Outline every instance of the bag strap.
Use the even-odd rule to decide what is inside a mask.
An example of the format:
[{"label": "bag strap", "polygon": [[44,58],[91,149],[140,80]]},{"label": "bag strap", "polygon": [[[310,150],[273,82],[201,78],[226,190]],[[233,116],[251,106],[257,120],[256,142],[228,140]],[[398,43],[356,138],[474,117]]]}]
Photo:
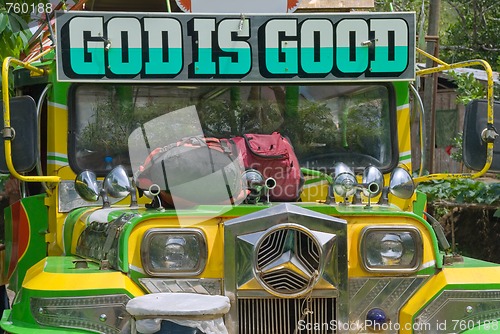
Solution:
[{"label": "bag strap", "polygon": [[177,142],[152,150],[141,166],[141,170],[143,170],[149,166],[150,164],[154,164],[160,157],[161,153],[167,152],[173,148],[185,145],[190,145],[194,147],[203,147],[212,148],[217,150],[230,156],[234,154],[235,143],[228,139],[220,139],[213,137],[207,137],[193,136],[191,137],[187,137]]}]

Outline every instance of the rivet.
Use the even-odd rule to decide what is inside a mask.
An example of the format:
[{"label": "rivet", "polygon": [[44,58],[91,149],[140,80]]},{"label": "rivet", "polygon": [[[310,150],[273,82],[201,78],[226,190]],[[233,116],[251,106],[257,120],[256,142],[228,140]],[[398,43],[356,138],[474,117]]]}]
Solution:
[{"label": "rivet", "polygon": [[102,314],[99,316],[99,320],[102,322],[105,322],[107,320],[107,316],[106,314]]},{"label": "rivet", "polygon": [[470,314],[471,313],[472,313],[474,309],[473,308],[473,307],[469,305],[469,307],[468,305],[465,309],[466,313]]}]

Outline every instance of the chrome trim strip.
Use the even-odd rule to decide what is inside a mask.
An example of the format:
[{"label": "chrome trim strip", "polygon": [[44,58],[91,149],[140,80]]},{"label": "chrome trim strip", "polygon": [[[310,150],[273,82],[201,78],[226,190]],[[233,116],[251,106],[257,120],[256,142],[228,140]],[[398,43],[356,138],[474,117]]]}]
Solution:
[{"label": "chrome trim strip", "polygon": [[[398,323],[400,309],[415,292],[421,287],[429,276],[417,276],[415,277],[399,277],[377,278],[353,278],[349,280],[349,296],[350,300],[349,307],[349,320],[351,324],[351,328],[355,328],[355,322],[364,323],[367,312],[373,308],[382,308],[392,323]],[[383,333],[395,333],[398,331],[387,331]]]},{"label": "chrome trim strip", "polygon": [[222,295],[222,279],[173,279],[151,278],[140,278],[139,281],[144,288],[150,293],[161,293],[165,292],[174,293],[181,293],[185,292],[202,294],[213,295]]},{"label": "chrome trim strip", "polygon": [[475,328],[482,329],[485,333],[490,332],[497,332],[500,328],[500,290],[444,290],[415,316],[415,324],[421,324],[421,326],[415,326],[415,334],[432,333],[458,333]]}]

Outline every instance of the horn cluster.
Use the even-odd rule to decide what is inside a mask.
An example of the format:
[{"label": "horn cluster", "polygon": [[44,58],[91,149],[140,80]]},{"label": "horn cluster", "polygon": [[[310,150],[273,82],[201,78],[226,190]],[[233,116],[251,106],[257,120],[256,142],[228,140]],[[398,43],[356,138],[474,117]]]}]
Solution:
[{"label": "horn cluster", "polygon": [[381,194],[379,204],[388,205],[388,194],[390,193],[395,196],[403,199],[407,199],[411,197],[415,191],[415,187],[411,176],[404,168],[398,167],[393,170],[390,177],[389,185],[384,187],[384,178],[382,172],[377,168],[373,166],[369,166],[364,169],[361,178],[361,183],[358,182],[358,179],[351,168],[344,163],[338,163],[334,165],[333,180],[328,200],[329,203],[334,199],[333,194],[342,197],[344,205],[352,195],[352,200],[353,204],[361,204],[361,194],[368,198],[368,206],[370,206],[371,199]]}]

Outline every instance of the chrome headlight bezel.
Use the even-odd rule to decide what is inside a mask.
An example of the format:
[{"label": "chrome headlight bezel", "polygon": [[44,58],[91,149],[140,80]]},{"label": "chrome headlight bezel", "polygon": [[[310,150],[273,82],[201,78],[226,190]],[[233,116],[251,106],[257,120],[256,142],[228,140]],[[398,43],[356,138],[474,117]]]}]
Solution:
[{"label": "chrome headlight bezel", "polygon": [[[360,250],[361,262],[365,270],[369,272],[386,273],[403,273],[407,274],[416,272],[420,267],[422,263],[423,246],[422,241],[422,237],[419,229],[413,226],[370,226],[364,228],[361,233],[360,244]],[[392,237],[397,238],[398,236],[401,243],[401,254],[399,258],[400,262],[388,263],[382,263],[378,264],[370,260],[369,255],[377,253],[377,251],[381,254],[383,245],[382,244],[384,238],[389,239]],[[376,242],[379,238],[379,250],[369,248],[371,243]],[[384,257],[381,255],[381,263]],[[371,242],[371,238],[376,238]],[[395,244],[397,241],[391,241]],[[410,249],[404,247],[410,247]]]},{"label": "chrome headlight bezel", "polygon": [[[142,239],[141,248],[141,260],[144,271],[149,275],[154,277],[169,276],[195,276],[201,274],[205,268],[208,252],[206,238],[203,232],[198,229],[181,229],[159,228],[154,228],[147,230]],[[152,266],[151,255],[151,245],[154,241],[155,238],[159,238],[164,237],[166,242],[169,238],[186,241],[186,246],[195,241],[197,245],[197,249],[195,252],[198,256],[197,261],[194,261],[194,265],[188,268],[183,267],[176,269],[169,267],[160,268]]]}]

